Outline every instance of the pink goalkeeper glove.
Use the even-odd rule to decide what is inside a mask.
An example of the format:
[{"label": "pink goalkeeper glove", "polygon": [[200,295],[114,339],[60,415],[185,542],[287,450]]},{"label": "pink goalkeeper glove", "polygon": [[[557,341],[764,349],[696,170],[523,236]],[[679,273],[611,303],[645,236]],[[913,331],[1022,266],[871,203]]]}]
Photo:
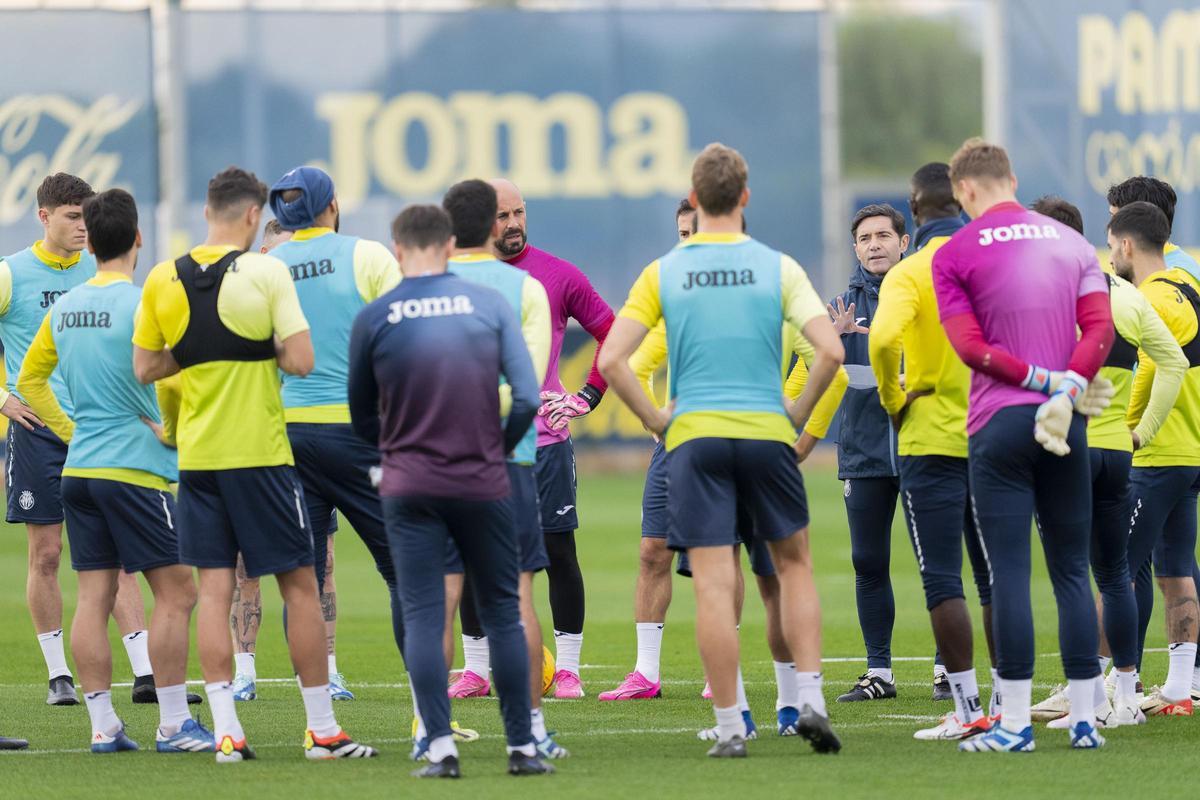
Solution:
[{"label": "pink goalkeeper glove", "polygon": [[538,415],[544,417],[550,430],[559,431],[566,427],[570,421],[584,416],[591,412],[600,401],[600,393],[591,386],[586,386],[577,394],[567,394],[559,392],[544,391],[539,395],[544,404],[538,410]]}]

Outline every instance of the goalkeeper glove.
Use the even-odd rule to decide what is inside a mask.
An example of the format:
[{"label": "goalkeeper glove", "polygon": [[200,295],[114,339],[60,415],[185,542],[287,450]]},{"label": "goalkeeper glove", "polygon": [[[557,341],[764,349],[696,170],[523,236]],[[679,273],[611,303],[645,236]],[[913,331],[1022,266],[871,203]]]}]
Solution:
[{"label": "goalkeeper glove", "polygon": [[1074,408],[1068,394],[1059,392],[1038,407],[1035,417],[1034,439],[1047,451],[1058,456],[1064,456],[1071,452],[1066,440],[1070,429]]},{"label": "goalkeeper glove", "polygon": [[585,385],[577,394],[567,394],[559,392],[543,391],[540,396],[543,402],[537,413],[546,419],[547,426],[550,430],[559,431],[566,427],[570,421],[588,414],[599,404],[601,397],[600,391],[589,385]]},{"label": "goalkeeper glove", "polygon": [[1061,392],[1068,395],[1075,410],[1089,417],[1097,416],[1106,409],[1115,393],[1112,383],[1105,378],[1097,376],[1091,383],[1074,371],[1052,371],[1031,365],[1025,381],[1021,384],[1024,388],[1050,395]]}]

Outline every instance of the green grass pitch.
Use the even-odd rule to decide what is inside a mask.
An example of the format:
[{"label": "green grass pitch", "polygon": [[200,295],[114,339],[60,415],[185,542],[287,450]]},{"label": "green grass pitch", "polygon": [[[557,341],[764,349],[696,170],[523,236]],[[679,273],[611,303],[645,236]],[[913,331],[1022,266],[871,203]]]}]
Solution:
[{"label": "green grass pitch", "polygon": [[[381,747],[383,757],[367,762],[308,763],[301,751],[305,720],[280,633],[279,602],[271,581],[264,581],[265,612],[257,662],[260,679],[258,700],[238,707],[258,762],[218,767],[209,755],[160,755],[153,752],[155,707],[131,705],[126,687],[114,690],[116,708],[146,752],[99,756],[86,752],[90,730],[84,707],[45,707],[45,671],[24,603],[25,536],[12,525],[0,533],[0,732],[29,738],[33,744],[26,753],[0,753],[0,797],[89,798],[247,797],[270,798],[464,797],[564,796],[573,798],[773,796],[792,791],[811,797],[1053,795],[1068,797],[1146,795],[1175,786],[1198,756],[1200,724],[1188,718],[1151,720],[1147,726],[1114,730],[1102,752],[1072,752],[1065,732],[1039,729],[1036,754],[959,754],[953,744],[916,742],[910,734],[950,708],[930,701],[932,640],[912,551],[899,513],[894,527],[892,572],[897,606],[894,646],[899,699],[839,706],[831,701],[864,669],[841,487],[827,466],[807,471],[813,541],[824,615],[826,697],[845,748],[838,756],[817,756],[799,739],[774,736],[774,685],[760,602],[749,596],[741,632],[742,656],[750,701],[763,737],[750,744],[750,758],[737,762],[707,760],[693,732],[713,723],[710,705],[698,698],[703,680],[693,635],[691,583],[678,577],[664,638],[664,699],[601,705],[595,698],[632,668],[635,654],[632,608],[639,530],[641,474],[580,476],[580,555],[589,591],[583,673],[587,699],[546,703],[548,722],[574,757],[559,764],[559,774],[535,786],[507,777],[495,700],[456,701],[455,718],[485,735],[460,749],[467,783],[421,784],[409,778],[409,698],[390,632],[387,597],[364,548],[346,525],[338,536],[337,582],[339,597],[338,661],[359,699],[335,705],[339,720],[354,736]],[[1035,555],[1034,601],[1039,655],[1035,700],[1062,679],[1053,602],[1040,555]],[[1149,685],[1165,678],[1166,656],[1158,651],[1147,654],[1144,675]],[[127,661],[113,627],[115,681],[130,681]],[[65,562],[61,572],[69,621],[74,605],[73,575]],[[1164,647],[1161,616],[1155,616],[1148,648]],[[981,685],[989,683],[982,637],[976,638]],[[543,623],[550,637],[544,577],[538,577]],[[194,650],[190,678],[200,678]]]}]

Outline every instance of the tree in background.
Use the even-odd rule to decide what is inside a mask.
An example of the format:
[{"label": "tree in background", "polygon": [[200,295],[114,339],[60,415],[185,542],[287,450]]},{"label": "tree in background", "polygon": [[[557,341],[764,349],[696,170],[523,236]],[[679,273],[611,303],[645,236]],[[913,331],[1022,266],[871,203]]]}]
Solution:
[{"label": "tree in background", "polygon": [[980,47],[961,17],[913,16],[883,12],[869,14],[859,11],[843,17],[838,26],[839,92],[843,173],[846,178],[909,176],[915,167],[933,160],[946,161],[965,139],[982,132],[982,58]]}]

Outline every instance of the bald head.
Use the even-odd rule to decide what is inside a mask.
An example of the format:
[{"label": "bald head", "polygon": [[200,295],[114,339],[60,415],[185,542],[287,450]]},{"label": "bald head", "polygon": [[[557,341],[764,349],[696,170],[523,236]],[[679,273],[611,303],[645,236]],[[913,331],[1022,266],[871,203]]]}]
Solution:
[{"label": "bald head", "polygon": [[518,187],[509,180],[498,178],[490,181],[497,194],[497,214],[494,246],[498,257],[502,259],[510,259],[519,255],[523,252],[527,244],[525,203]]}]

